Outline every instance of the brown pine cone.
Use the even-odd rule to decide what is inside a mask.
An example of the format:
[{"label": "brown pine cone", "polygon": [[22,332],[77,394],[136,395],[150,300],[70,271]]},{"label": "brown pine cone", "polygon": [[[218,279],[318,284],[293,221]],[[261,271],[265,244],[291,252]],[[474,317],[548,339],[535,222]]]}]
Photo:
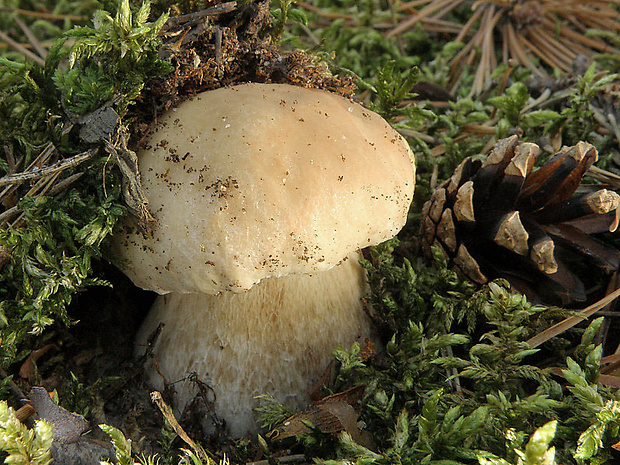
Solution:
[{"label": "brown pine cone", "polygon": [[532,171],[540,147],[532,143],[519,142],[516,135],[499,141],[485,160],[467,158],[459,165],[452,177],[442,184],[424,206],[421,233],[423,250],[430,255],[432,245],[440,248],[448,261],[449,266],[479,284],[499,277],[507,279],[515,289],[525,294],[534,302],[562,305],[585,301],[590,293],[601,288],[603,277],[617,270],[620,264],[620,251],[594,238],[589,235],[616,230],[620,217],[620,197],[616,192],[594,186],[580,186],[583,175],[598,158],[596,149],[588,143],[580,142],[572,147],[564,147],[539,169]]}]

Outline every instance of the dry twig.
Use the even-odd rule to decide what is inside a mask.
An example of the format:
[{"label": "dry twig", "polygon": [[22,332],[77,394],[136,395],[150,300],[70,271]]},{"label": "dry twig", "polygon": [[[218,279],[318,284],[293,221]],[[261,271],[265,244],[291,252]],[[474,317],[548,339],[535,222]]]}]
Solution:
[{"label": "dry twig", "polygon": [[89,150],[60,161],[52,165],[28,170],[21,173],[7,175],[0,178],[0,186],[18,184],[20,184],[26,181],[48,176],[67,169],[76,167],[83,162],[93,157],[97,150]]},{"label": "dry twig", "polygon": [[183,429],[176,419],[170,407],[164,401],[160,392],[154,390],[151,394],[151,399],[157,406],[175,432],[199,457],[204,463],[209,464],[213,463],[215,460],[217,464],[217,459],[206,451],[203,447],[191,439]]}]

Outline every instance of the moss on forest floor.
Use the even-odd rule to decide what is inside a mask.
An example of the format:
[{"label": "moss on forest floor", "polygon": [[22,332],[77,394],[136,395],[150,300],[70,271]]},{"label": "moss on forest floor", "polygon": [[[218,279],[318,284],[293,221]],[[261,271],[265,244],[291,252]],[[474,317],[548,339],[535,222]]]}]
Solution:
[{"label": "moss on forest floor", "polygon": [[[442,258],[426,259],[419,252],[420,207],[465,157],[485,154],[497,139],[515,134],[542,147],[542,161],[562,146],[585,140],[599,149],[598,174],[586,176],[586,181],[619,190],[620,150],[617,56],[574,57],[572,71],[554,71],[537,61],[534,68],[506,62],[480,72],[479,60],[459,69],[456,80],[452,58],[468,44],[453,42],[456,31],[472,17],[471,5],[463,1],[439,22],[423,22],[408,31],[391,33],[412,14],[413,5],[383,0],[290,2],[154,2],[151,10],[126,2],[15,2],[4,3],[0,31],[23,45],[0,48],[0,182],[0,291],[0,358],[2,399],[17,409],[31,385],[57,391],[61,406],[98,424],[105,423],[120,429],[134,444],[131,451],[118,432],[112,432],[119,463],[156,463],[154,458],[138,459],[139,454],[159,454],[161,463],[210,463],[202,451],[232,462],[287,463],[466,464],[617,463],[620,425],[617,360],[619,321],[613,304],[598,318],[562,332],[532,352],[526,341],[604,295],[604,285],[585,303],[568,310],[534,305],[499,281],[478,287],[446,268]],[[199,407],[179,420],[184,430],[202,445],[193,448],[173,433],[150,398],[134,353],[133,336],[155,295],[138,290],[107,262],[105,243],[119,217],[138,211],[123,187],[136,172],[118,170],[123,156],[138,148],[156,114],[199,92],[247,81],[290,83],[351,95],[388,119],[409,141],[418,159],[416,195],[407,225],[396,240],[364,252],[372,294],[368,296],[385,350],[355,347],[336,350],[331,380],[323,394],[332,395],[363,385],[363,394],[353,402],[359,410],[359,429],[329,434],[307,423],[305,433],[283,440],[235,441],[222,435],[204,439],[198,424]],[[7,412],[0,411],[0,445],[5,453],[16,454],[6,437],[40,450],[45,447],[20,433]],[[287,416],[279,404],[267,402],[261,418],[273,426]],[[611,47],[620,44],[617,33],[597,34]],[[618,247],[617,232],[598,237]],[[125,132],[105,125],[119,117]],[[96,430],[85,439],[106,439],[108,435]],[[95,116],[104,123],[85,135]],[[373,436],[363,446],[357,433]],[[40,175],[38,168],[56,169]],[[45,457],[27,463],[45,463]]]}]

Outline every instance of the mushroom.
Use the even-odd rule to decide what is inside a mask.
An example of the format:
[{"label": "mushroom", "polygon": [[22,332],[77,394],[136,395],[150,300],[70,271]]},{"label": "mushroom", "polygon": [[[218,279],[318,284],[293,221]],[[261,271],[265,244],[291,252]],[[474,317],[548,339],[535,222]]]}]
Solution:
[{"label": "mushroom", "polygon": [[[329,362],[333,348],[371,336],[371,327],[361,299],[368,289],[358,250],[393,237],[405,223],[415,184],[415,167],[412,153],[406,141],[378,115],[342,97],[322,91],[278,84],[247,84],[201,93],[163,115],[144,149],[137,152],[142,181],[151,209],[158,222],[152,235],[145,236],[127,220],[113,241],[119,265],[138,287],[160,293],[137,336],[137,352],[144,353],[144,345],[160,324],[165,324],[154,345],[154,360],[146,366],[149,381],[160,388],[165,381],[179,381],[194,373],[213,390],[215,413],[225,419],[231,435],[238,437],[257,431],[252,412],[258,394],[270,394],[291,407],[303,407],[309,400],[309,392]],[[175,410],[180,413],[197,392],[196,382],[175,383]]]}]

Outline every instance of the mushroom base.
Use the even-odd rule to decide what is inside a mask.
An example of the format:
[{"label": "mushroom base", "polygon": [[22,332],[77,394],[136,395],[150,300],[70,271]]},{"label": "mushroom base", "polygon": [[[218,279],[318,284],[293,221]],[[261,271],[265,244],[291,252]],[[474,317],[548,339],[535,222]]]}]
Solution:
[{"label": "mushroom base", "polygon": [[[165,325],[155,344],[154,355],[159,367],[159,373],[150,359],[146,367],[148,379],[157,388],[163,388],[162,374],[168,382],[175,382],[175,412],[179,414],[198,392],[197,384],[186,377],[193,372],[213,390],[214,411],[218,418],[225,420],[228,431],[234,438],[256,433],[259,429],[252,409],[258,405],[255,396],[268,393],[290,408],[303,408],[310,402],[309,394],[332,359],[331,352],[337,345],[347,348],[354,342],[370,336],[370,325],[361,300],[367,290],[365,271],[359,264],[360,254],[355,252],[333,269],[313,275],[290,275],[285,277],[265,279],[248,291],[240,294],[226,292],[216,296],[201,294],[168,294],[158,298],[138,333],[136,353],[142,354],[146,342],[161,322]],[[203,425],[207,433],[214,429],[212,418],[205,418]]]}]

